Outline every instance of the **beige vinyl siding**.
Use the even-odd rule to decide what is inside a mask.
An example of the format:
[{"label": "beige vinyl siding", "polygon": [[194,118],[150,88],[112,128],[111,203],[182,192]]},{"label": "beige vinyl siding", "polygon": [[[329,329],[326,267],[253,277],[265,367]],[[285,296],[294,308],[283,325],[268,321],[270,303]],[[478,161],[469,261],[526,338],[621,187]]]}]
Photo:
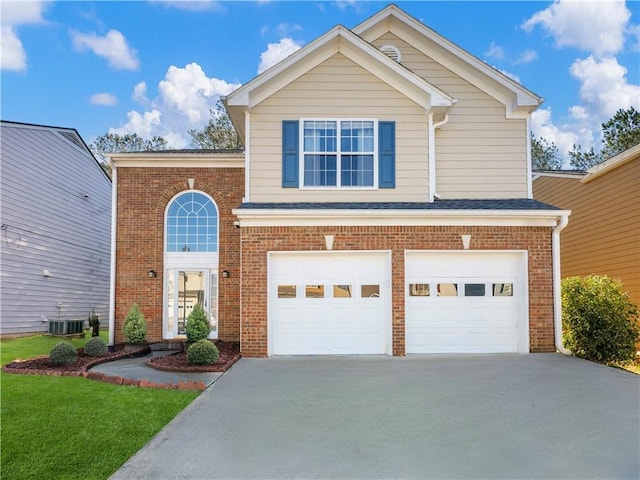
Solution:
[{"label": "beige vinyl siding", "polygon": [[[336,54],[291,83],[252,109],[250,149],[251,155],[250,182],[250,201],[257,202],[391,201],[428,201],[428,120],[424,109],[341,54]],[[281,187],[282,165],[282,120],[299,120],[301,118],[371,118],[396,122],[396,189],[366,189],[344,189],[312,190]]]},{"label": "beige vinyl siding", "polygon": [[640,160],[638,158],[588,182],[582,184],[579,179],[548,177],[540,177],[533,182],[534,199],[573,211],[569,223],[561,234],[561,261],[562,277],[593,274],[605,274],[622,281],[626,290],[630,292],[635,302],[640,304],[640,188]]},{"label": "beige vinyl siding", "polygon": [[525,119],[507,119],[504,105],[391,33],[387,33],[372,43],[378,47],[388,44],[396,46],[401,51],[401,63],[415,73],[458,100],[449,117],[448,123],[436,131],[436,192],[443,198],[526,198],[528,181],[527,156],[527,128]]}]

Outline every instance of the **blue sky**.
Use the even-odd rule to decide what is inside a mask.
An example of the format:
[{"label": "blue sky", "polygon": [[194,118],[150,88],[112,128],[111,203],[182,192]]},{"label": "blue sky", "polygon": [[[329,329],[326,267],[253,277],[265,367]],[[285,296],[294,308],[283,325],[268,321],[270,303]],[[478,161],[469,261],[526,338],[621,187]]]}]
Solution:
[{"label": "blue sky", "polygon": [[[225,95],[277,61],[338,24],[352,28],[386,6],[389,2],[321,1],[196,2],[182,1],[12,2],[1,0],[1,118],[7,120],[77,128],[87,143],[110,130],[118,133],[135,132],[142,136],[163,135],[176,148],[189,147],[188,129],[203,127],[220,95]],[[563,154],[575,143],[598,146],[600,126],[620,108],[640,107],[640,2],[604,1],[558,1],[552,2],[505,1],[493,2],[394,2],[402,9],[479,58],[511,76],[547,100],[531,119],[534,133],[556,142]]]}]

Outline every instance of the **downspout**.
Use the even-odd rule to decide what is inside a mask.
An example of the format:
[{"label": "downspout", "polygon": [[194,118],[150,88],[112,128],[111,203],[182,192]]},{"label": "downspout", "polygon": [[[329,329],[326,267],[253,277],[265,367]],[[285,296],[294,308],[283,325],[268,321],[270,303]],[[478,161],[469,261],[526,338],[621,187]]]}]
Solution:
[{"label": "downspout", "polygon": [[116,163],[110,158],[112,166],[112,194],[111,217],[111,242],[110,275],[110,289],[109,312],[109,345],[111,346],[115,345],[115,293],[116,255],[116,235],[117,213],[117,172]]},{"label": "downspout", "polygon": [[433,118],[434,113],[429,113],[428,118],[428,126],[429,130],[428,134],[429,138],[428,153],[429,186],[429,197],[428,201],[431,203],[435,199],[440,197],[436,190],[436,169],[435,162],[436,164],[435,139],[435,130],[446,124],[449,118],[448,112],[444,117],[442,121],[434,123]]},{"label": "downspout", "polygon": [[558,224],[553,228],[552,237],[552,250],[553,272],[553,286],[554,308],[554,328],[555,344],[556,350],[566,355],[572,355],[571,351],[565,348],[562,344],[562,307],[561,284],[560,251],[560,233],[565,228],[568,223],[569,212],[561,215]]},{"label": "downspout", "polygon": [[251,123],[250,118],[251,114],[249,111],[245,111],[245,140],[244,145],[245,165],[244,169],[245,181],[245,189],[243,197],[243,202],[250,202],[250,179],[249,179],[250,163]]}]

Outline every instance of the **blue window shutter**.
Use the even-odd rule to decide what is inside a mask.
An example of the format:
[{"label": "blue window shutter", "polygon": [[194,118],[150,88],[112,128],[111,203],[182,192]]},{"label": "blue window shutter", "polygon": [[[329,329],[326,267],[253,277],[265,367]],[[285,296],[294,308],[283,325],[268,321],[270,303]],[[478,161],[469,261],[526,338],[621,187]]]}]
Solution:
[{"label": "blue window shutter", "polygon": [[286,120],[282,122],[282,188],[297,188],[299,184],[299,122]]},{"label": "blue window shutter", "polygon": [[391,121],[379,121],[378,126],[379,130],[378,134],[379,144],[378,152],[379,160],[378,168],[379,176],[378,188],[395,188],[395,122]]}]

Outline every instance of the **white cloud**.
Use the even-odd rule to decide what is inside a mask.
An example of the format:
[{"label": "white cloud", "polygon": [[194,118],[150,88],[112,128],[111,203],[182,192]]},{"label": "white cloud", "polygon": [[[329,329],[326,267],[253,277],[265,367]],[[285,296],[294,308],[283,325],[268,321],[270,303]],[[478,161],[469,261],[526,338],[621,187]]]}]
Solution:
[{"label": "white cloud", "polygon": [[277,43],[269,43],[266,50],[261,54],[261,58],[257,73],[260,74],[269,68],[287,57],[302,47],[300,45],[290,38],[287,37],[282,39]]},{"label": "white cloud", "polygon": [[576,59],[570,68],[571,75],[581,81],[579,96],[589,116],[597,120],[598,125],[613,116],[618,109],[633,106],[640,108],[640,86],[629,84],[626,77],[627,69],[618,63],[616,58],[610,57],[599,60],[590,55],[587,59]]},{"label": "white cloud", "polygon": [[98,93],[91,96],[90,99],[91,104],[98,105],[108,106],[112,106],[117,105],[118,101],[116,96],[112,94],[102,92],[104,93]]},{"label": "white cloud", "polygon": [[122,127],[109,129],[110,133],[124,134],[131,133],[135,133],[144,138],[148,139],[157,134],[156,131],[161,125],[160,121],[162,116],[161,112],[155,109],[141,114],[136,111],[131,111],[127,114],[129,121]]},{"label": "white cloud", "polygon": [[354,10],[356,13],[360,13],[363,11],[362,7],[362,3],[358,0],[338,0],[335,2],[340,11],[344,11],[350,8]]},{"label": "white cloud", "polygon": [[536,13],[522,24],[522,28],[528,31],[539,25],[553,36],[558,47],[570,46],[591,52],[599,56],[616,53],[622,50],[624,43],[624,37],[627,23],[631,15],[630,11],[626,8],[624,0],[592,1],[555,0],[551,6]]},{"label": "white cloud", "polygon": [[14,29],[9,26],[2,25],[0,32],[0,44],[1,48],[0,53],[0,65],[2,70],[10,70],[22,72],[26,71],[27,67],[27,57],[23,46]]},{"label": "white cloud", "polygon": [[485,53],[485,56],[492,59],[500,60],[505,58],[505,53],[503,48],[495,43],[496,42],[492,42],[489,47]]},{"label": "white cloud", "polygon": [[538,54],[535,50],[529,49],[527,49],[519,55],[517,59],[515,61],[516,64],[525,64],[530,63],[538,58]]},{"label": "white cloud", "polygon": [[137,58],[137,51],[129,47],[126,39],[121,32],[112,29],[104,36],[99,36],[95,33],[85,34],[77,32],[72,33],[74,47],[76,51],[83,51],[88,49],[97,55],[106,59],[113,68],[121,70],[137,70],[139,66],[139,62]]},{"label": "white cloud", "polygon": [[240,85],[230,84],[223,80],[207,77],[198,63],[191,63],[182,68],[170,66],[164,80],[159,83],[160,93],[165,104],[176,109],[180,114],[185,115],[192,126],[208,121],[210,108],[214,106],[218,98],[222,95],[226,95]]},{"label": "white cloud", "polygon": [[8,2],[0,1],[0,69],[22,72],[27,71],[27,55],[23,45],[18,35],[16,27],[20,25],[35,24],[44,22],[42,15],[44,9],[45,3],[37,1],[20,2],[14,1]]},{"label": "white cloud", "polygon": [[578,106],[573,106],[569,108],[569,113],[572,118],[579,121],[584,121],[588,120],[588,113],[586,108],[582,106],[576,105]]},{"label": "white cloud", "polygon": [[132,99],[137,103],[144,105],[148,105],[149,101],[146,95],[147,89],[146,82],[142,81],[135,85],[132,95]]},{"label": "white cloud", "polygon": [[182,68],[170,66],[164,78],[158,85],[158,96],[150,101],[147,97],[147,87],[145,82],[138,83],[134,88],[132,96],[135,100],[149,106],[147,111],[143,112],[132,111],[128,112],[128,121],[121,126],[110,130],[115,133],[136,133],[146,139],[156,135],[164,137],[173,148],[184,148],[190,145],[189,129],[201,129],[206,125],[210,117],[209,110],[214,108],[220,96],[227,95],[240,86],[223,80],[208,77],[198,63],[191,63]]},{"label": "white cloud", "polygon": [[[537,137],[541,136],[546,139],[549,143],[555,143],[561,156],[566,160],[569,152],[575,143],[584,145],[591,144],[593,139],[590,131],[581,130],[577,130],[571,125],[563,125],[559,127],[552,123],[552,112],[550,108],[540,108],[532,113],[531,118],[531,127],[533,134]],[[581,132],[580,136],[576,131]]]}]

